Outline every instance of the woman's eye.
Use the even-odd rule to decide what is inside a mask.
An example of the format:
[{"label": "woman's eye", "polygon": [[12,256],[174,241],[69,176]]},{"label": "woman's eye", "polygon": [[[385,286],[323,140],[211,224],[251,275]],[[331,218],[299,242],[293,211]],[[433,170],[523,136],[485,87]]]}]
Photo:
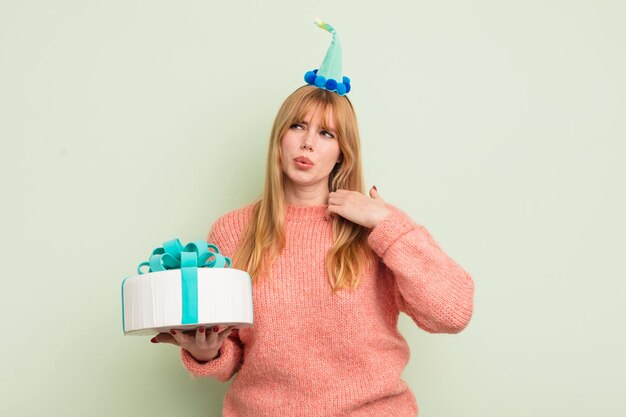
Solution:
[{"label": "woman's eye", "polygon": [[289,127],[293,128],[302,127],[300,124],[296,123],[293,124]]},{"label": "woman's eye", "polygon": [[326,135],[327,138],[334,138],[334,135],[331,133],[327,131],[324,130],[320,132],[324,135]]}]

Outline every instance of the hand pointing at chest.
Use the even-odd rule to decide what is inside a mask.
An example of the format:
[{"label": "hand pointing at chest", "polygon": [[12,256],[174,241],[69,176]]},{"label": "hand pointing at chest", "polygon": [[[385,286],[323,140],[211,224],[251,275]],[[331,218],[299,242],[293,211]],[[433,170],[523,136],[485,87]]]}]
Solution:
[{"label": "hand pointing at chest", "polygon": [[356,191],[351,191],[339,189],[334,192],[330,192],[328,202],[327,217],[335,214],[362,226],[370,228],[374,227],[391,214],[392,212],[384,201],[379,195],[375,187],[371,187],[369,197]]}]

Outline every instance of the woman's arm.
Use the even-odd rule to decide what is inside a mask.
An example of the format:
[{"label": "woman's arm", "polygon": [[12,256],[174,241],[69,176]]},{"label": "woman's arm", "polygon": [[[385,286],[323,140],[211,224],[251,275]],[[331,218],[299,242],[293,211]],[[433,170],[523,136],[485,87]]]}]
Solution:
[{"label": "woman's arm", "polygon": [[[220,381],[224,382],[230,379],[239,369],[243,360],[243,345],[239,338],[237,331],[233,331],[224,341],[219,350],[219,356],[211,361],[205,362],[199,362],[185,349],[181,347],[181,360],[186,369],[194,376],[205,376],[212,377]],[[219,218],[213,225],[207,239],[208,243],[216,245],[222,254],[231,258],[235,250],[242,230],[242,221],[237,221],[238,217],[236,212],[231,212]]]},{"label": "woman's arm", "polygon": [[217,358],[207,362],[199,362],[185,349],[181,347],[181,360],[186,369],[193,375],[197,377],[212,377],[220,381],[225,382],[229,380],[239,369],[242,363],[243,351],[243,347],[235,332],[225,339],[219,350]]},{"label": "woman's arm", "polygon": [[380,256],[383,262],[394,277],[396,296],[399,310],[409,315],[420,328],[432,333],[458,333],[467,326],[471,318],[473,309],[474,283],[469,274],[443,251],[424,227],[414,223],[405,213],[388,204],[392,211],[390,215],[373,228],[368,238],[368,242],[373,250]]}]

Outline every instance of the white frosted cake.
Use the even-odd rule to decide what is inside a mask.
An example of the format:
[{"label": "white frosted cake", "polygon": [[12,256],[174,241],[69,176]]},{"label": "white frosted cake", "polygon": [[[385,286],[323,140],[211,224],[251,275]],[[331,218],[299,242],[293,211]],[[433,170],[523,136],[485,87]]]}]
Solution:
[{"label": "white frosted cake", "polygon": [[[165,265],[165,270],[151,271],[162,268],[160,258],[167,257],[167,244],[171,242],[182,247],[179,242],[171,241],[164,244],[165,250],[159,248],[153,252],[150,263],[150,272],[128,277],[122,281],[122,310],[124,334],[149,335],[168,332],[172,329],[190,330],[202,326],[225,326],[234,325],[240,328],[253,326],[253,310],[251,275],[244,271],[225,267],[205,267],[209,264],[198,267],[169,267]],[[201,249],[205,254],[200,257],[203,265],[207,257],[212,259],[227,260],[230,266],[230,259],[211,253],[207,255],[205,249]],[[162,264],[174,263],[175,254],[162,262]],[[178,252],[179,262],[182,255]],[[194,258],[198,254],[191,253]],[[187,254],[182,254],[183,260]]]}]

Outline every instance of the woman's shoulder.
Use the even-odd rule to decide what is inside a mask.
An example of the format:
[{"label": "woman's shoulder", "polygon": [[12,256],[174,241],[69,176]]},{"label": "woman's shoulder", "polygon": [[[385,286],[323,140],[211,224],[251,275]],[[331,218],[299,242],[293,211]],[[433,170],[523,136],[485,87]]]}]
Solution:
[{"label": "woman's shoulder", "polygon": [[213,225],[213,229],[218,228],[233,228],[237,229],[246,227],[249,221],[253,211],[256,202],[252,202],[243,206],[230,211],[226,213],[221,216],[215,221]]},{"label": "woman's shoulder", "polygon": [[213,224],[209,233],[207,241],[218,246],[221,252],[231,257],[244,234],[251,217],[255,203],[251,203],[228,212],[218,218]]}]

